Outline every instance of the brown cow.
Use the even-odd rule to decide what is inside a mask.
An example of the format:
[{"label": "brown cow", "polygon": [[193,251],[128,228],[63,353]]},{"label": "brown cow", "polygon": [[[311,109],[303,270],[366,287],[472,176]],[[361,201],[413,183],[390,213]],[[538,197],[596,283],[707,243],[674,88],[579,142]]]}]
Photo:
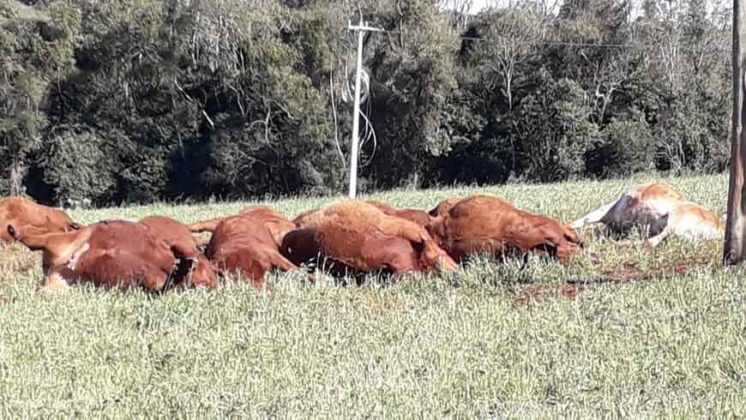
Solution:
[{"label": "brown cow", "polygon": [[723,221],[707,208],[693,202],[685,201],[684,196],[670,186],[659,183],[646,183],[638,186],[623,194],[619,199],[600,207],[577,220],[571,226],[575,229],[579,229],[588,224],[601,223],[614,233],[622,236],[627,235],[633,227],[642,228],[648,236],[644,243],[648,246],[655,247],[669,235],[674,234],[690,241],[705,239],[722,239],[725,227]]},{"label": "brown cow", "polygon": [[62,233],[50,233],[41,235],[27,234],[12,225],[7,226],[8,234],[32,250],[41,250],[43,254],[44,279],[41,291],[52,289],[65,289],[71,283],[86,281],[102,287],[125,287],[141,286],[150,291],[164,291],[172,284],[184,284],[188,282],[196,256],[194,249],[184,249],[178,244],[171,245],[153,233],[151,229],[142,224],[126,221],[104,221],[84,227],[77,231]]},{"label": "brown cow", "polygon": [[163,216],[149,216],[138,221],[153,231],[151,232],[159,237],[171,246],[180,249],[189,249],[194,253],[196,260],[196,264],[191,275],[190,281],[193,285],[197,285],[212,288],[217,287],[217,278],[214,267],[210,262],[199,250],[200,245],[187,226],[176,220]]},{"label": "brown cow", "polygon": [[399,217],[413,222],[424,227],[431,223],[433,219],[429,213],[422,210],[414,209],[399,209],[392,206],[385,202],[373,200],[366,200],[365,202],[376,207],[386,215]]},{"label": "brown cow", "polygon": [[[261,220],[264,226],[269,230],[277,245],[279,247],[285,234],[296,228],[295,224],[279,213],[266,206],[258,205],[246,208],[240,211],[237,216],[249,216]],[[193,233],[210,232],[214,232],[220,222],[227,218],[225,217],[216,218],[191,224],[187,226]],[[235,216],[226,216],[230,218]]]},{"label": "brown cow", "polygon": [[356,270],[346,265],[339,261],[334,260],[324,255],[316,240],[316,235],[317,231],[316,227],[304,227],[288,232],[283,239],[280,249],[280,253],[296,266],[306,265],[310,267],[315,266],[321,268],[333,276],[340,277],[350,274],[357,274]]},{"label": "brown cow", "polygon": [[260,215],[243,214],[225,218],[218,223],[213,230],[213,234],[205,252],[206,256],[215,264],[222,273],[234,272],[239,271],[244,278],[258,289],[263,285],[265,272],[273,268],[278,268],[284,271],[288,271],[298,268],[279,253],[279,248],[270,228],[265,224],[266,220]]},{"label": "brown cow", "polygon": [[446,270],[455,268],[456,264],[432,239],[426,229],[411,221],[394,216],[387,215],[374,205],[360,201],[342,201],[331,205],[327,208],[303,213],[295,218],[300,230],[288,234],[282,248],[283,252],[297,263],[320,254],[358,272],[368,272],[383,269],[398,275],[408,271],[432,270],[438,268]]},{"label": "brown cow", "polygon": [[80,225],[74,222],[64,211],[46,206],[40,205],[26,198],[20,197],[6,197],[0,199],[0,226],[4,226],[0,231],[0,240],[10,243],[13,239],[4,228],[9,224],[28,233],[35,235],[54,232],[66,232],[79,229]]},{"label": "brown cow", "polygon": [[323,268],[334,276],[343,276],[347,273],[355,273],[354,269],[325,255],[316,240],[317,227],[324,221],[324,209],[318,208],[304,211],[298,214],[293,220],[296,229],[289,232],[284,237],[280,247],[280,251],[289,261],[298,266],[302,265],[319,266],[323,261]]},{"label": "brown cow", "polygon": [[[399,237],[385,235],[374,229],[363,231],[358,230],[352,231],[339,227],[321,229],[317,228],[304,228],[289,232],[285,237],[280,251],[293,263],[299,265],[308,263],[318,265],[320,261],[324,261],[324,269],[334,276],[342,276],[349,274],[356,276],[381,270],[397,277],[408,272],[416,272],[435,269],[435,266],[423,266],[420,260],[421,248],[416,249],[410,241]],[[334,236],[322,236],[325,234]]]},{"label": "brown cow", "polygon": [[549,218],[519,210],[507,202],[499,198],[485,195],[475,195],[463,199],[452,205],[450,209],[431,224],[430,231],[441,247],[456,261],[462,260],[465,256],[484,252],[499,256],[524,253],[532,251],[558,258],[561,262],[566,262],[581,249],[582,241],[574,231]]}]

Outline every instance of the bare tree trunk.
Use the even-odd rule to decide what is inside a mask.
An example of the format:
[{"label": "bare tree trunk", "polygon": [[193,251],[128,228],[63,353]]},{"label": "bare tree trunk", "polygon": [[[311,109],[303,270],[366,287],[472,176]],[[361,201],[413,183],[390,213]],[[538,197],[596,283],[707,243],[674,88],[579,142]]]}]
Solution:
[{"label": "bare tree trunk", "polygon": [[734,264],[743,261],[746,256],[744,246],[746,207],[744,184],[744,164],[746,164],[746,139],[744,135],[743,128],[746,117],[743,106],[744,90],[744,67],[746,55],[744,49],[746,45],[746,30],[743,26],[746,15],[746,0],[733,0],[733,41],[732,54],[733,76],[733,107],[731,141],[731,165],[726,229],[724,247],[724,260],[726,264]]},{"label": "bare tree trunk", "polygon": [[9,194],[12,196],[19,196],[23,194],[23,181],[24,171],[23,164],[17,160],[15,160],[12,165],[10,169],[9,180]]}]

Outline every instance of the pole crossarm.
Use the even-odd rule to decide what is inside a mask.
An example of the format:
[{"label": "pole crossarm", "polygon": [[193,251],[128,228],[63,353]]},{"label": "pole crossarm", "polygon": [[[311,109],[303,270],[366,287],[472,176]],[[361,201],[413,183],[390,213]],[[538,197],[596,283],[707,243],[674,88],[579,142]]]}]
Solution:
[{"label": "pole crossarm", "polygon": [[354,25],[348,24],[348,30],[357,31],[379,32],[384,32],[385,30],[378,28],[372,27],[365,25]]}]

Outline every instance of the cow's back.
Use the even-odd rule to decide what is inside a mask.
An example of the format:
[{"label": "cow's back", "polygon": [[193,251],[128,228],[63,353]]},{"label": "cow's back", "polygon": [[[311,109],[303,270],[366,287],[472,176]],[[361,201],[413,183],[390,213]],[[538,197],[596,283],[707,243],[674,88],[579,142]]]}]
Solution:
[{"label": "cow's back", "polygon": [[244,209],[238,215],[245,217],[249,217],[261,221],[264,226],[268,229],[278,247],[281,245],[283,237],[289,232],[297,227],[295,226],[297,225],[278,212],[266,206],[255,206]]},{"label": "cow's back", "polygon": [[168,271],[173,265],[175,258],[168,243],[152,233],[150,229],[139,223],[120,220],[111,220],[99,222],[90,226],[91,233],[87,241],[90,249],[116,249],[125,251],[142,259],[147,260]]},{"label": "cow's back", "polygon": [[198,244],[188,227],[182,223],[174,219],[168,217],[155,215],[143,218],[138,222],[152,230],[153,234],[159,237],[172,245],[176,245],[188,249],[197,249]]}]

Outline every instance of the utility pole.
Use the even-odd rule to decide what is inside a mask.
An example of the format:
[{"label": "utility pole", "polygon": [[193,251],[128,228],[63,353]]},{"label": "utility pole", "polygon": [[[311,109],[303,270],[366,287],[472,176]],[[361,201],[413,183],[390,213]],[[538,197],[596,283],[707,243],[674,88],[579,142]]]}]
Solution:
[{"label": "utility pole", "polygon": [[724,263],[729,264],[741,263],[746,257],[746,250],[744,246],[744,239],[746,232],[746,191],[744,187],[744,171],[746,163],[746,138],[743,129],[746,122],[746,114],[744,114],[744,81],[746,65],[746,29],[743,25],[746,17],[746,0],[733,0],[733,32],[732,55],[733,77],[733,107],[731,137],[731,154],[727,217],[724,245]]},{"label": "utility pole", "polygon": [[369,27],[363,20],[361,15],[359,25],[353,26],[348,21],[348,30],[358,31],[357,60],[355,85],[354,108],[353,120],[352,137],[350,156],[349,192],[349,196],[352,200],[356,197],[357,183],[357,172],[359,149],[359,125],[361,80],[364,32],[369,31],[381,31],[380,29]]}]

